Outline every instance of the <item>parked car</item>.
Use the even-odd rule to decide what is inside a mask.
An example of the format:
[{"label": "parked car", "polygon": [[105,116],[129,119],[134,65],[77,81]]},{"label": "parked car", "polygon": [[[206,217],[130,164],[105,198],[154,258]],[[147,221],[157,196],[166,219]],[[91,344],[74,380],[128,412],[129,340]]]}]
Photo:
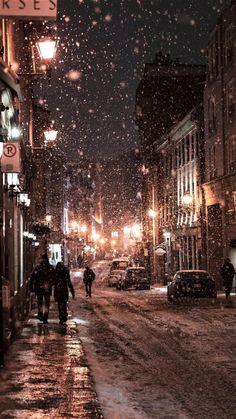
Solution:
[{"label": "parked car", "polygon": [[118,270],[112,270],[109,274],[107,279],[108,283],[108,286],[111,287],[116,287],[117,283],[120,279],[120,278],[124,272],[124,270],[120,270],[116,269]]},{"label": "parked car", "polygon": [[110,273],[114,270],[124,270],[128,267],[130,262],[128,257],[122,257],[120,258],[116,258],[112,260],[111,264]]},{"label": "parked car", "polygon": [[123,271],[124,272],[129,265],[129,258],[123,257],[121,258],[117,258],[113,259],[110,265],[110,271],[108,277],[108,286],[113,287],[111,286],[116,286],[117,279],[120,275]]},{"label": "parked car", "polygon": [[167,297],[169,301],[173,301],[175,299],[179,297],[185,296],[194,297],[208,297],[215,298],[217,297],[217,293],[214,279],[210,276],[208,272],[203,270],[180,270],[182,271],[177,271],[172,280],[167,286]]},{"label": "parked car", "polygon": [[150,289],[150,279],[148,273],[144,267],[130,267],[126,269],[126,270],[118,279],[116,286],[118,290],[119,289],[123,290],[132,288],[133,289]]}]

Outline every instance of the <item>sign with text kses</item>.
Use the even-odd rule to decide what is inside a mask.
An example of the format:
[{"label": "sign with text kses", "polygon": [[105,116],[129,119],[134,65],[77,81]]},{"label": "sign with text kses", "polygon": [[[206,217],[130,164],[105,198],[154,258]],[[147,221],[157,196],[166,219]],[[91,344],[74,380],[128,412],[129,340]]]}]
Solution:
[{"label": "sign with text kses", "polygon": [[4,144],[3,150],[3,154],[1,160],[1,172],[6,173],[18,173],[21,171],[20,148],[19,143],[12,143],[8,142]]},{"label": "sign with text kses", "polygon": [[19,17],[20,19],[37,18],[44,18],[55,19],[57,15],[57,0],[0,0],[0,17],[11,17],[15,18]]}]

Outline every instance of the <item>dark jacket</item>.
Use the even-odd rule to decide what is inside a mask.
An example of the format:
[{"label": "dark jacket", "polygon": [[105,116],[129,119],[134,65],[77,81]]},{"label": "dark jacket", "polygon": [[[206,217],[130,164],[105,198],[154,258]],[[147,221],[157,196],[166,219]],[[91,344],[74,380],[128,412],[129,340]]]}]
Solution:
[{"label": "dark jacket", "polygon": [[93,282],[95,278],[95,274],[93,270],[89,268],[86,268],[84,272],[84,274],[83,279],[84,283],[89,283]]},{"label": "dark jacket", "polygon": [[221,270],[221,275],[223,279],[225,285],[226,284],[230,282],[233,282],[233,280],[235,272],[233,264],[229,262],[226,262],[222,265]]},{"label": "dark jacket", "polygon": [[71,294],[74,299],[75,295],[74,288],[71,282],[69,270],[65,267],[62,265],[56,268],[56,282],[54,290],[54,295],[55,301],[68,301],[69,297],[69,293],[68,289],[70,289]]},{"label": "dark jacket", "polygon": [[47,294],[51,295],[52,289],[52,287],[55,283],[55,270],[52,265],[51,266],[48,262],[42,261],[40,264],[35,267],[31,274],[29,288],[31,292],[35,292],[36,295],[43,295]]}]

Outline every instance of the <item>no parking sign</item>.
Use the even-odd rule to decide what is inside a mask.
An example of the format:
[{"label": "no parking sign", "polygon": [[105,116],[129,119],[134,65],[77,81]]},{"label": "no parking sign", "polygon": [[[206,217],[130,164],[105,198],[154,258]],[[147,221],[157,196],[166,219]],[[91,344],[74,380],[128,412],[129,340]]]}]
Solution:
[{"label": "no parking sign", "polygon": [[19,173],[20,171],[20,152],[19,143],[13,142],[12,143],[6,142],[8,143],[4,143],[2,159],[1,160],[1,172],[6,173]]}]

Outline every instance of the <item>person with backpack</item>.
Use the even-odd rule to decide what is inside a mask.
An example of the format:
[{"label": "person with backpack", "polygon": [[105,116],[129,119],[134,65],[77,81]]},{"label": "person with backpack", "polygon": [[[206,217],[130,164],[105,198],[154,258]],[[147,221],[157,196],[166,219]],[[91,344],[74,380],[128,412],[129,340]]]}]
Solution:
[{"label": "person with backpack", "polygon": [[57,303],[58,303],[59,323],[62,324],[66,323],[66,322],[68,318],[67,305],[69,297],[69,290],[70,290],[73,300],[75,297],[75,293],[73,285],[70,278],[70,274],[68,269],[66,268],[62,262],[58,262],[56,266],[56,281],[54,289],[54,298]]},{"label": "person with backpack", "polygon": [[85,285],[86,297],[91,297],[92,295],[92,284],[95,279],[95,274],[93,270],[87,265],[85,268],[83,279],[83,281]]},{"label": "person with backpack", "polygon": [[48,320],[50,304],[50,299],[52,291],[52,287],[55,283],[55,270],[53,266],[49,262],[48,256],[46,254],[41,256],[40,262],[33,270],[30,278],[29,289],[32,292],[34,292],[37,298],[38,310],[38,314],[37,318],[45,324],[47,324]]}]

